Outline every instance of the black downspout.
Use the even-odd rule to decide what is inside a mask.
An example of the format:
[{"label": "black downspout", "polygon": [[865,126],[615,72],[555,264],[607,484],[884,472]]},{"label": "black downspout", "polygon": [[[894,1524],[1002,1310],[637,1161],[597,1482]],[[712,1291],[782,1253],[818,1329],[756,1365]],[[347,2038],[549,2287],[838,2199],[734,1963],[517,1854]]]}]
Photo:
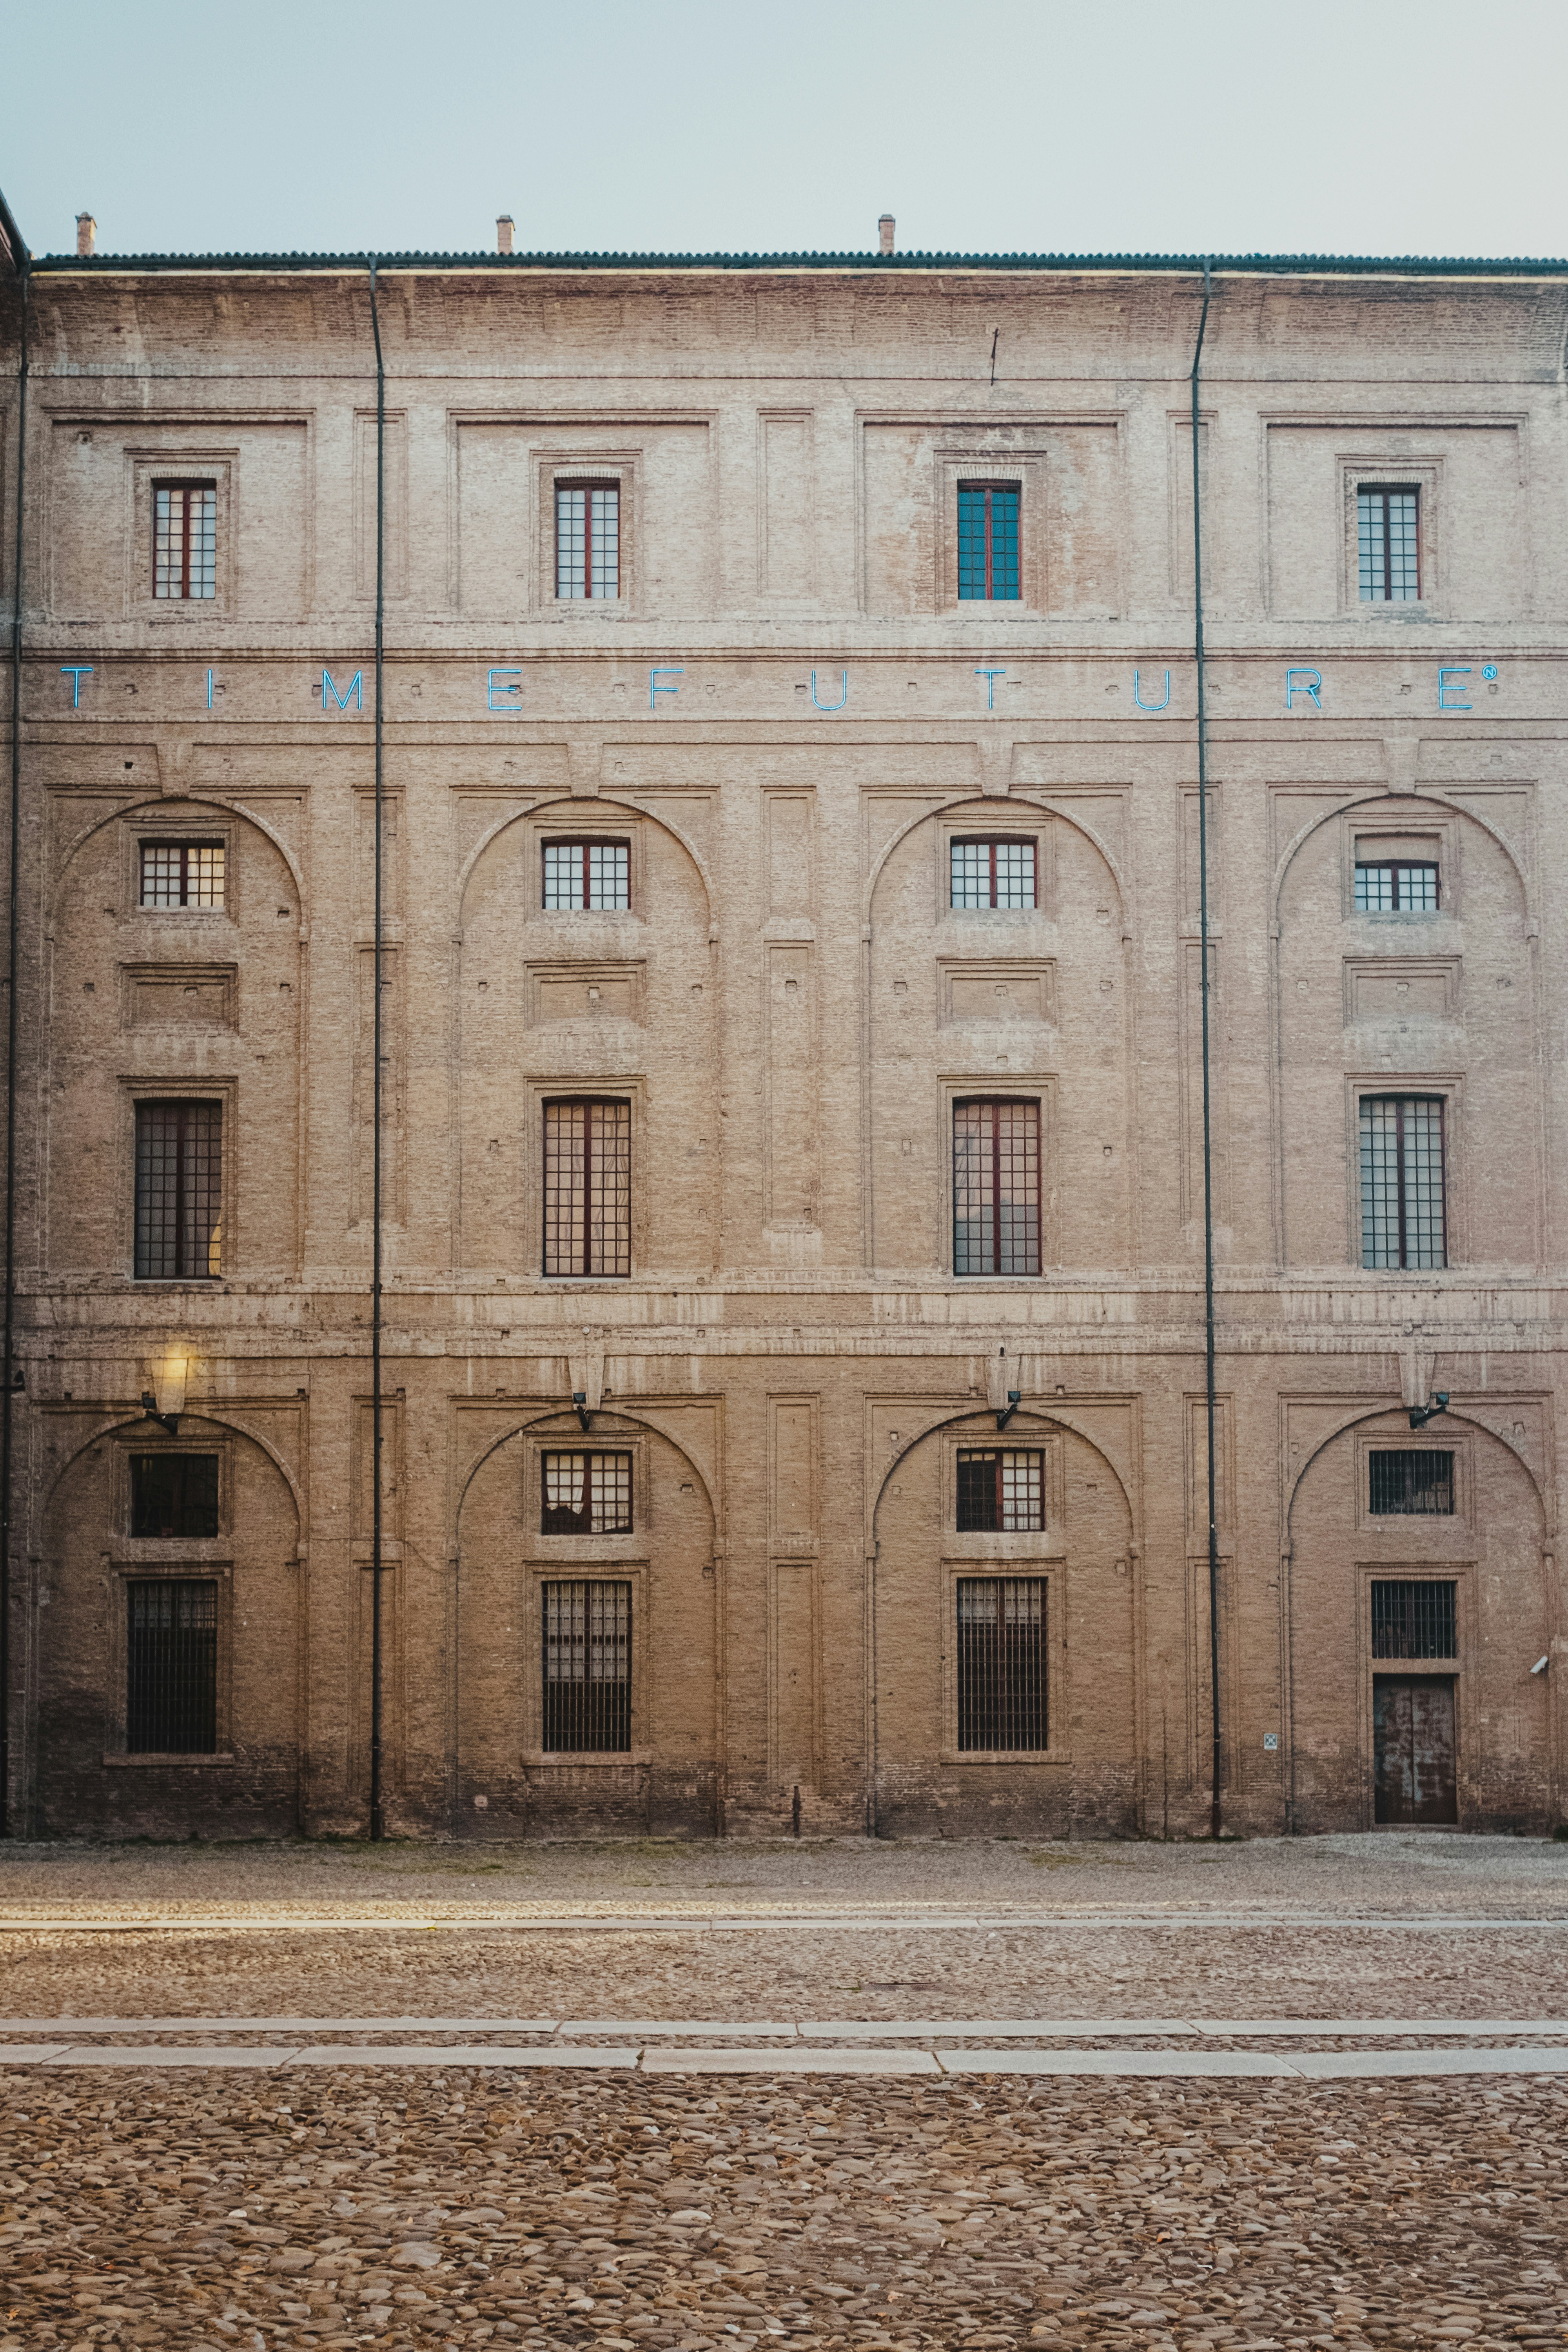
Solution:
[{"label": "black downspout", "polygon": [[376,261],[369,262],[371,310],[376,363],[376,472],[374,697],[374,897],[373,1055],[372,1475],[373,1480],[370,1838],[379,1842],[384,1835],[383,1785],[383,1505],[382,1287],[383,1249],[382,1092],[384,835],[384,377],[377,302]]},{"label": "black downspout", "polygon": [[1218,1840],[1222,1830],[1222,1727],[1220,1690],[1219,1561],[1217,1535],[1216,1390],[1211,1087],[1211,992],[1209,932],[1206,710],[1201,524],[1200,436],[1200,366],[1210,301],[1210,263],[1205,258],[1203,303],[1191,374],[1191,421],[1194,514],[1193,523],[1199,806],[1201,1006],[1204,1187],[1208,1597],[1212,1734],[1210,1835]]},{"label": "black downspout", "polygon": [[20,279],[21,312],[11,669],[7,1026],[5,1139],[5,1198],[3,1386],[0,1390],[0,1837],[11,1834],[10,1644],[12,1487],[13,1484],[16,1121],[18,1027],[20,796],[21,765],[25,457],[28,372],[29,275],[26,247],[18,246],[16,258]]}]

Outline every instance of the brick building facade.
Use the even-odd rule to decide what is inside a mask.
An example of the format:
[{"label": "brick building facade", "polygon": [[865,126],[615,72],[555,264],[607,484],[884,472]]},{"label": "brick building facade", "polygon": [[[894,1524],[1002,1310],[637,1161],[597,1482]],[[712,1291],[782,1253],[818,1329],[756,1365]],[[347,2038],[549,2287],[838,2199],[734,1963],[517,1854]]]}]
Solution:
[{"label": "brick building facade", "polygon": [[[13,1830],[38,1834],[352,1832],[368,1804],[374,1548],[377,480],[383,514],[381,1115],[384,1790],[389,1827],[468,1837],[593,1831],[1181,1835],[1209,1826],[1208,1562],[1201,941],[1190,386],[1204,278],[1192,263],[902,257],[337,259],[111,257],[36,263],[26,288],[9,1664]],[[1375,1819],[1542,1832],[1563,1818],[1555,1396],[1563,1365],[1567,865],[1565,266],[1215,265],[1198,388],[1209,777],[1219,1687],[1224,1822],[1250,1834],[1371,1825]],[[14,596],[24,290],[14,262],[0,287],[6,597]]]}]

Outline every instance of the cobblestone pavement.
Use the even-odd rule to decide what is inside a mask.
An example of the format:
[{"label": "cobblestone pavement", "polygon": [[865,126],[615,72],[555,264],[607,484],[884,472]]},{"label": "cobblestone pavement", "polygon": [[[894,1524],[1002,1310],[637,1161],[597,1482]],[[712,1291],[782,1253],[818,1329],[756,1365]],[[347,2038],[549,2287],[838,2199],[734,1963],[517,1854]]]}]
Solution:
[{"label": "cobblestone pavement", "polygon": [[[460,2065],[262,2075],[246,2068],[7,2070],[0,2057],[0,2352],[140,2344],[286,2352],[306,2346],[730,2347],[1305,2346],[1568,2343],[1568,2082],[1542,2075],[1353,2082],[528,2074]],[[390,1889],[385,1926],[289,1934],[217,1921],[74,1935],[42,1927],[0,1936],[8,2016],[769,2018],[1568,2017],[1568,1849],[1513,1841],[1310,1841],[1262,1854],[981,1848],[776,1856],[768,1849],[396,1850],[392,1857],[16,1849],[0,1858],[0,1915],[297,1909],[364,1908],[366,1879]],[[481,1925],[493,1883],[518,1869],[541,1909],[606,1904],[620,1915],[639,1875],[691,1911],[689,1926],[626,1931]],[[803,1879],[858,1907],[1016,1902],[1022,1924],[975,1930],[883,1917],[858,1928],[764,1917]],[[473,1927],[399,1927],[443,1885],[476,1912]],[[1221,1915],[1338,1914],[1338,1925],[1183,1926],[1205,1904]],[[1442,1914],[1456,1924],[1368,1927],[1361,1920]],[[757,1920],[722,1935],[704,1927],[719,1907]]]}]

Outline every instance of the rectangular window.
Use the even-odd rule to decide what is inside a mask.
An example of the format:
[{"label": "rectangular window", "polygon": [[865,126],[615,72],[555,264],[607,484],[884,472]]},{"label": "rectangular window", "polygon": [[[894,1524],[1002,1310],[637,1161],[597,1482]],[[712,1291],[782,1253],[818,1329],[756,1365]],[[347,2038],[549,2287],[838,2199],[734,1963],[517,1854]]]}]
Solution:
[{"label": "rectangular window", "polygon": [[153,840],[140,844],[141,875],[140,903],[142,908],[165,908],[195,907],[221,908],[225,902],[225,846],[222,842]]},{"label": "rectangular window", "polygon": [[960,600],[1019,600],[1019,484],[959,483],[958,489],[958,595]]},{"label": "rectangular window", "polygon": [[1436,864],[1394,862],[1355,865],[1355,910],[1383,913],[1396,911],[1436,912],[1439,905],[1438,868]]},{"label": "rectangular window", "polygon": [[614,483],[586,483],[570,486],[556,485],[556,596],[565,600],[616,599],[618,595],[619,530],[619,486]]},{"label": "rectangular window", "polygon": [[1456,1583],[1451,1580],[1374,1580],[1371,1586],[1373,1654],[1375,1659],[1452,1658],[1456,1656]]},{"label": "rectangular window", "polygon": [[1455,1513],[1454,1452],[1433,1448],[1373,1450],[1369,1456],[1369,1511],[1374,1517],[1398,1515],[1439,1516]]},{"label": "rectangular window", "polygon": [[126,1747],[132,1753],[191,1754],[216,1752],[217,1595],[216,1580],[136,1580],[128,1583],[127,1694]]},{"label": "rectangular window", "polygon": [[132,1456],[132,1536],[137,1538],[205,1538],[218,1536],[218,1457],[215,1454],[181,1454],[164,1453]]},{"label": "rectangular window", "polygon": [[216,485],[198,482],[167,482],[153,485],[154,512],[153,594],[156,600],[212,600],[216,595]]},{"label": "rectangular window", "polygon": [[1419,573],[1419,492],[1415,487],[1363,487],[1357,491],[1360,602],[1417,601],[1421,593]]},{"label": "rectangular window", "polygon": [[1043,1529],[1043,1454],[1040,1451],[961,1450],[957,1458],[957,1528],[959,1532],[1025,1532]]},{"label": "rectangular window", "polygon": [[547,1102],[544,1108],[544,1232],[543,1271],[546,1276],[628,1278],[630,1271],[630,1104],[624,1100],[577,1100]]},{"label": "rectangular window", "polygon": [[545,1583],[542,1588],[543,1633],[543,1745],[547,1751],[561,1753],[625,1753],[631,1748],[631,1583],[624,1580],[585,1580]]},{"label": "rectangular window", "polygon": [[632,1457],[629,1453],[546,1452],[542,1458],[542,1532],[548,1535],[599,1535],[632,1533]]},{"label": "rectangular window", "polygon": [[137,1279],[200,1280],[221,1276],[222,1105],[213,1100],[140,1102],[136,1107],[134,1274]]},{"label": "rectangular window", "polygon": [[958,1747],[961,1751],[1007,1752],[1043,1750],[1047,1747],[1047,1661],[1046,1646],[1046,1580],[1042,1578],[972,1578],[957,1583],[957,1652]]},{"label": "rectangular window", "polygon": [[1038,1276],[1041,1267],[1039,1108],[1037,1101],[1017,1099],[957,1101],[953,1113],[954,1270],[960,1276]]},{"label": "rectangular window", "polygon": [[1037,904],[1036,843],[1033,838],[955,839],[951,843],[951,907],[957,908],[1034,908]]},{"label": "rectangular window", "polygon": [[1360,1140],[1363,1265],[1366,1268],[1438,1268],[1447,1265],[1444,1169],[1444,1104],[1439,1097],[1367,1097],[1360,1104]]},{"label": "rectangular window", "polygon": [[543,908],[551,909],[626,911],[629,908],[629,843],[625,840],[552,840],[543,844]]}]

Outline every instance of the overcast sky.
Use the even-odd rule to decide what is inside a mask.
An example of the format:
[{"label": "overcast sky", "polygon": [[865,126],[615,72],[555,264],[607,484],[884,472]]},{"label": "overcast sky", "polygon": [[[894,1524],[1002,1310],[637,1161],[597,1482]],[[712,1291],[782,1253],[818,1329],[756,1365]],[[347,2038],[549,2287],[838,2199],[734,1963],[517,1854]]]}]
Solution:
[{"label": "overcast sky", "polygon": [[1568,13],[1562,1],[1331,0],[1292,10],[1255,1],[975,0],[807,0],[763,8],[715,0],[268,0],[258,7],[192,0],[0,0],[0,184],[35,251],[71,250],[78,210],[96,213],[100,251],[488,249],[498,211],[512,211],[524,250],[868,250],[881,210],[895,212],[900,249],[1282,251],[1548,256],[1568,252],[1568,142],[1563,131]]}]

